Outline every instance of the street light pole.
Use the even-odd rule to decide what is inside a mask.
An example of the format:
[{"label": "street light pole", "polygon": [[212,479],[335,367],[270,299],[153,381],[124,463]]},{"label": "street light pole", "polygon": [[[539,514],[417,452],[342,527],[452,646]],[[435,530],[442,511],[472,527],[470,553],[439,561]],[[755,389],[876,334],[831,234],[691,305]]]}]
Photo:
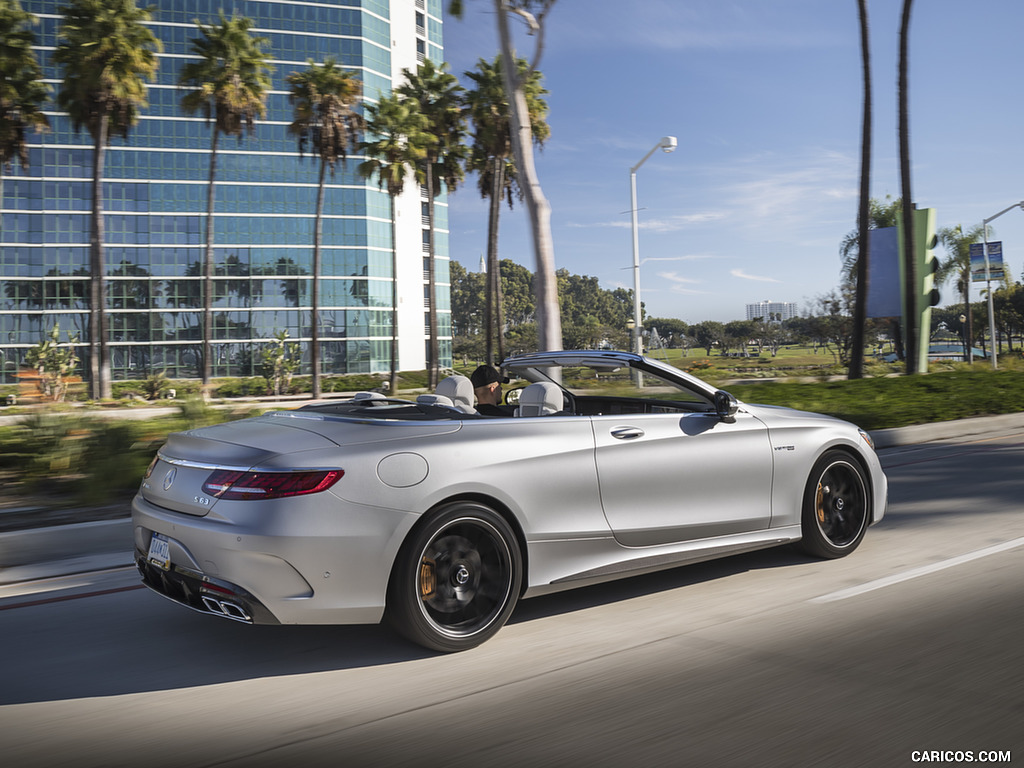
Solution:
[{"label": "street light pole", "polygon": [[997,345],[996,330],[994,320],[994,304],[992,291],[988,250],[988,223],[1017,207],[1024,211],[1024,200],[1010,206],[996,214],[983,220],[983,251],[985,263],[987,294],[987,304],[991,343],[991,364],[994,371],[997,367]]},{"label": "street light pole", "polygon": [[677,147],[677,139],[673,136],[666,136],[661,139],[639,162],[630,169],[632,232],[634,303],[634,314],[633,319],[636,331],[633,351],[638,355],[642,355],[642,330],[639,269],[640,270],[638,235],[638,212],[637,205],[636,172],[658,148],[669,154]]}]

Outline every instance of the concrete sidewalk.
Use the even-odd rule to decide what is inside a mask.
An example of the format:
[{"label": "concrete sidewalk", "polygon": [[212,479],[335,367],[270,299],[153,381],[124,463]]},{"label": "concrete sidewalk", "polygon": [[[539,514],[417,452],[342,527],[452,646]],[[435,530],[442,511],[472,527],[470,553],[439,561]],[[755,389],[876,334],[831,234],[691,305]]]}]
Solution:
[{"label": "concrete sidewalk", "polygon": [[[129,518],[49,527],[0,534],[0,585],[12,584],[132,565],[132,526]],[[944,439],[966,437],[1002,430],[1024,428],[1024,412],[1002,416],[984,417],[877,431],[870,433],[878,450]]]}]

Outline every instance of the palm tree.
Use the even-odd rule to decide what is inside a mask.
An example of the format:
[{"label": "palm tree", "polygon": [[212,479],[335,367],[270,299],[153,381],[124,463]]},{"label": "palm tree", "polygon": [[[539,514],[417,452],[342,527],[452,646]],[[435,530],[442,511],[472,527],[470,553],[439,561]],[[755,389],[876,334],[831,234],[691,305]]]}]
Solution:
[{"label": "palm tree", "polygon": [[42,80],[42,71],[32,49],[36,37],[28,26],[37,21],[34,16],[22,10],[17,0],[0,0],[0,202],[3,198],[2,171],[9,171],[13,161],[18,160],[23,170],[27,170],[29,166],[28,146],[25,140],[28,128],[40,132],[47,130],[50,125],[41,108],[48,98],[49,88]]},{"label": "palm tree", "polygon": [[192,52],[200,60],[187,63],[180,74],[179,85],[191,89],[181,100],[182,109],[188,114],[200,113],[212,124],[203,277],[202,368],[203,392],[207,392],[212,376],[212,326],[213,284],[214,206],[218,140],[221,134],[237,137],[240,142],[244,133],[253,134],[256,120],[264,116],[267,93],[271,85],[270,74],[274,69],[266,63],[268,39],[251,33],[254,22],[246,17],[233,16],[229,21],[220,11],[219,24],[207,26],[196,22],[201,35],[191,41]]},{"label": "palm tree", "polygon": [[362,95],[362,84],[353,73],[341,69],[333,58],[327,58],[320,67],[310,60],[308,69],[290,74],[286,79],[291,88],[290,99],[294,106],[294,119],[287,130],[298,138],[299,153],[303,155],[307,147],[320,158],[314,234],[311,335],[312,394],[315,400],[321,396],[321,375],[319,322],[322,224],[326,171],[329,167],[333,177],[338,160],[344,163],[349,150],[357,146],[357,139],[364,126],[363,117],[353,109]]},{"label": "palm tree", "polygon": [[[499,54],[491,64],[480,58],[475,71],[465,73],[476,85],[465,97],[470,119],[474,128],[474,140],[468,167],[477,172],[480,195],[490,200],[487,265],[486,320],[486,360],[493,364],[492,331],[497,340],[499,361],[504,359],[504,347],[498,242],[499,218],[502,198],[506,199],[510,208],[513,204],[513,191],[521,201],[524,195],[518,185],[509,118],[509,105],[505,89],[501,58]],[[519,76],[522,81],[534,144],[540,147],[550,135],[550,128],[546,121],[547,104],[542,97],[548,92],[541,86],[541,73],[528,70],[527,61],[520,59],[518,63]]]},{"label": "palm tree", "polygon": [[970,244],[981,241],[983,234],[983,225],[976,225],[965,232],[960,224],[955,227],[941,228],[937,234],[948,257],[941,263],[936,275],[936,283],[941,284],[955,278],[957,290],[963,300],[966,321],[965,340],[967,347],[967,359],[972,360],[971,345],[973,326],[971,306],[969,296],[971,279]]},{"label": "palm tree", "polygon": [[93,398],[109,398],[111,394],[110,365],[107,334],[102,191],[106,148],[112,136],[118,135],[127,140],[130,129],[136,124],[139,110],[149,105],[144,80],[154,77],[158,64],[155,52],[161,50],[161,43],[143,23],[152,19],[152,9],[139,9],[132,0],[70,0],[70,4],[61,8],[63,19],[58,34],[59,42],[52,58],[64,71],[64,80],[58,96],[58,105],[67,112],[76,131],[86,128],[94,141],[90,249],[90,306],[89,325],[91,388]]},{"label": "palm tree", "polygon": [[858,250],[852,350],[849,374],[850,379],[863,378],[863,353],[869,284],[870,240],[868,236],[870,209],[870,180],[872,121],[872,93],[867,0],[858,0],[862,59],[863,89],[861,164],[860,190],[858,216]]},{"label": "palm tree", "polygon": [[918,306],[914,238],[914,208],[911,187],[911,169],[909,139],[909,113],[908,56],[909,28],[912,0],[904,0],[901,18],[898,90],[899,116],[899,145],[903,231],[903,244],[905,307],[904,319],[906,327],[906,374],[919,373],[919,353],[922,342]]},{"label": "palm tree", "polygon": [[389,395],[394,396],[397,388],[398,354],[397,345],[398,299],[395,200],[403,191],[408,172],[421,164],[426,156],[426,147],[430,142],[426,117],[419,110],[418,101],[403,99],[395,93],[381,99],[376,105],[368,104],[366,108],[367,118],[366,127],[367,135],[375,138],[361,144],[361,150],[367,158],[359,167],[359,173],[365,178],[377,177],[379,187],[387,190],[389,196],[392,252],[391,261],[392,287],[392,302]]},{"label": "palm tree", "polygon": [[428,322],[429,330],[428,385],[432,390],[437,385],[439,360],[434,232],[435,228],[434,198],[441,192],[441,180],[449,192],[453,192],[463,177],[462,163],[467,154],[463,142],[465,131],[465,118],[462,106],[462,88],[443,64],[439,67],[427,58],[417,69],[416,73],[402,70],[407,82],[395,89],[399,96],[417,101],[420,113],[426,118],[428,127],[423,147],[425,154],[417,169],[417,177],[427,189],[429,230],[428,239]]}]

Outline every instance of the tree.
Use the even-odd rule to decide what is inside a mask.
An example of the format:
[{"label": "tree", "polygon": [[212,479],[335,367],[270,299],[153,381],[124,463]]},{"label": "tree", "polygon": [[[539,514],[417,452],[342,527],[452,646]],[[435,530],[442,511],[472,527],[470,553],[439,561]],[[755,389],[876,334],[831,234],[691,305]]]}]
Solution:
[{"label": "tree", "polygon": [[645,329],[656,330],[667,346],[672,347],[680,347],[684,345],[689,328],[688,324],[680,319],[659,317],[648,317],[644,322]]},{"label": "tree", "polygon": [[[867,0],[858,0],[863,78],[863,90],[860,185],[858,217],[858,248],[856,288],[854,308],[853,350],[863,350],[869,286],[870,240],[868,236],[870,208],[870,181],[872,122],[872,92],[869,39],[869,25]],[[858,353],[851,356],[848,378],[853,379],[863,378],[863,354]]]},{"label": "tree", "polygon": [[70,381],[79,361],[74,348],[79,342],[78,335],[69,333],[66,346],[59,343],[60,332],[59,325],[55,323],[49,334],[34,347],[27,351],[25,359],[27,365],[35,369],[41,377],[40,384],[43,396],[55,402],[60,402],[64,400]]},{"label": "tree", "polygon": [[725,336],[725,327],[723,323],[715,321],[704,321],[690,327],[690,331],[696,342],[697,346],[704,348],[709,357],[713,348],[717,344],[721,344]]},{"label": "tree", "polygon": [[[554,250],[550,224],[550,205],[543,193],[534,162],[531,129],[523,79],[538,68],[544,49],[544,21],[556,0],[493,0],[498,33],[506,93],[511,95],[509,106],[510,127],[514,157],[530,221],[535,255],[538,341],[539,350],[556,350],[563,347],[554,261]],[[536,38],[534,54],[525,73],[518,73],[513,63],[519,60],[514,49],[509,21],[509,14],[517,16],[527,24],[529,33]],[[453,16],[461,17],[463,0],[450,0],[449,9]]]},{"label": "tree", "polygon": [[294,119],[287,130],[297,137],[300,154],[304,154],[307,146],[320,160],[314,232],[311,332],[312,395],[316,400],[321,397],[320,326],[319,318],[322,226],[326,170],[330,169],[333,178],[338,161],[345,162],[349,150],[355,148],[364,126],[363,117],[354,110],[362,95],[361,83],[354,74],[339,67],[333,58],[327,58],[320,67],[310,60],[307,70],[290,74],[286,79],[291,88],[290,99],[294,107]]},{"label": "tree", "polygon": [[29,26],[37,21],[36,17],[22,10],[17,0],[0,0],[0,201],[4,200],[2,175],[16,159],[25,171],[30,166],[26,132],[31,129],[40,132],[47,130],[49,124],[42,108],[48,97],[49,88],[42,80],[42,71],[32,49],[36,37]]},{"label": "tree", "polygon": [[909,111],[908,58],[909,28],[912,0],[903,0],[900,34],[899,76],[898,80],[900,168],[903,230],[902,235],[904,274],[905,309],[904,318],[907,342],[906,357],[906,374],[918,373],[918,353],[922,341],[918,306],[914,236],[913,200],[911,186],[911,169],[909,139]]},{"label": "tree", "polygon": [[301,350],[298,344],[287,341],[288,337],[288,331],[279,331],[274,337],[261,351],[260,357],[261,361],[260,366],[261,375],[266,379],[268,388],[271,394],[278,396],[287,392],[290,386],[293,375],[301,363]]},{"label": "tree", "polygon": [[753,321],[741,320],[727,322],[724,327],[725,335],[724,340],[731,346],[738,346],[745,355],[747,352],[747,344],[757,333],[757,327]]},{"label": "tree", "polygon": [[426,158],[426,147],[430,142],[426,118],[419,110],[419,102],[393,94],[380,99],[378,104],[366,104],[366,139],[359,149],[367,158],[359,167],[359,174],[365,178],[376,176],[379,188],[386,189],[389,196],[391,235],[392,310],[391,317],[390,369],[389,393],[393,396],[397,389],[398,357],[397,329],[398,321],[397,242],[395,200],[403,192],[408,173],[421,164]]},{"label": "tree", "polygon": [[457,261],[452,260],[451,265],[451,305],[453,332],[453,355],[479,360],[484,358],[485,351],[483,341],[484,320],[481,309],[485,304],[485,280],[488,276],[481,272],[469,272]]},{"label": "tree", "polygon": [[[948,258],[941,263],[936,275],[936,282],[940,284],[953,280],[964,305],[963,313],[966,317],[966,339],[972,339],[973,315],[970,300],[971,269],[970,260],[970,244],[981,241],[983,234],[983,226],[978,224],[965,232],[961,224],[954,227],[941,228],[937,234]],[[971,361],[973,357],[968,344],[967,359]]]},{"label": "tree", "polygon": [[126,140],[130,130],[137,122],[139,110],[148,106],[145,80],[154,78],[158,63],[155,52],[161,50],[161,43],[143,23],[152,19],[152,9],[139,9],[132,0],[70,0],[70,5],[60,8],[63,16],[53,60],[64,70],[64,79],[58,95],[58,105],[67,112],[76,131],[86,128],[93,139],[92,200],[90,246],[90,277],[89,330],[91,389],[93,398],[110,398],[111,392],[105,281],[103,207],[102,195],[106,146],[115,134]]},{"label": "tree", "polygon": [[[468,114],[474,129],[474,140],[468,167],[477,172],[481,196],[490,200],[487,253],[486,336],[486,362],[494,363],[492,339],[496,337],[499,361],[504,359],[503,319],[498,258],[498,235],[501,200],[506,199],[511,210],[515,196],[522,200],[524,195],[517,182],[516,167],[513,160],[512,139],[509,121],[509,107],[500,55],[491,64],[483,59],[478,60],[477,70],[465,73],[477,86],[466,93]],[[547,105],[542,96],[548,92],[541,86],[541,75],[538,71],[528,72],[528,63],[521,59],[517,63],[527,104],[533,141],[539,148],[550,135],[550,128],[546,121]]]},{"label": "tree", "polygon": [[417,101],[420,113],[426,118],[426,129],[423,134],[424,159],[417,166],[417,178],[425,184],[427,192],[429,228],[428,241],[428,322],[429,330],[428,385],[432,390],[438,384],[439,356],[435,253],[435,221],[434,198],[442,191],[438,181],[443,181],[449,193],[454,191],[463,177],[462,163],[466,155],[463,139],[465,134],[465,118],[462,107],[463,90],[455,77],[446,71],[446,65],[437,66],[428,58],[417,69],[416,74],[403,69],[406,81],[395,90],[400,96]]},{"label": "tree", "polygon": [[240,142],[244,134],[255,131],[255,121],[265,114],[266,93],[269,89],[271,67],[267,64],[265,48],[270,40],[250,33],[255,22],[245,17],[234,16],[229,20],[220,11],[219,24],[207,26],[196,22],[201,36],[191,40],[192,53],[200,60],[188,62],[183,68],[179,80],[179,86],[191,89],[181,100],[182,109],[188,114],[201,113],[212,125],[203,274],[202,379],[205,394],[212,378],[212,321],[214,262],[214,205],[218,142],[221,134],[237,137]]},{"label": "tree", "polygon": [[839,291],[834,290],[817,298],[813,313],[810,319],[811,334],[827,349],[831,347],[837,363],[848,366],[853,347],[853,323],[852,312],[853,292],[848,287]]}]

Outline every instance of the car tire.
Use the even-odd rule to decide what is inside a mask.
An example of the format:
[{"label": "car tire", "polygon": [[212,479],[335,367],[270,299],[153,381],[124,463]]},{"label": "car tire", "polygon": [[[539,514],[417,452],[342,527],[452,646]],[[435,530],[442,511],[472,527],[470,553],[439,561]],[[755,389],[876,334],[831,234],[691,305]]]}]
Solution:
[{"label": "car tire", "polygon": [[809,477],[803,498],[801,523],[802,538],[798,546],[804,552],[813,556],[828,559],[843,557],[856,549],[863,537],[871,517],[871,499],[868,482],[863,468],[853,457],[842,451],[828,451],[816,462]]},{"label": "car tire", "polygon": [[387,617],[393,628],[409,640],[430,649],[443,652],[457,652],[477,646],[496,634],[508,619],[518,599],[522,581],[522,557],[515,534],[505,519],[487,506],[474,502],[457,502],[438,509],[414,530],[401,549],[389,586]]}]

